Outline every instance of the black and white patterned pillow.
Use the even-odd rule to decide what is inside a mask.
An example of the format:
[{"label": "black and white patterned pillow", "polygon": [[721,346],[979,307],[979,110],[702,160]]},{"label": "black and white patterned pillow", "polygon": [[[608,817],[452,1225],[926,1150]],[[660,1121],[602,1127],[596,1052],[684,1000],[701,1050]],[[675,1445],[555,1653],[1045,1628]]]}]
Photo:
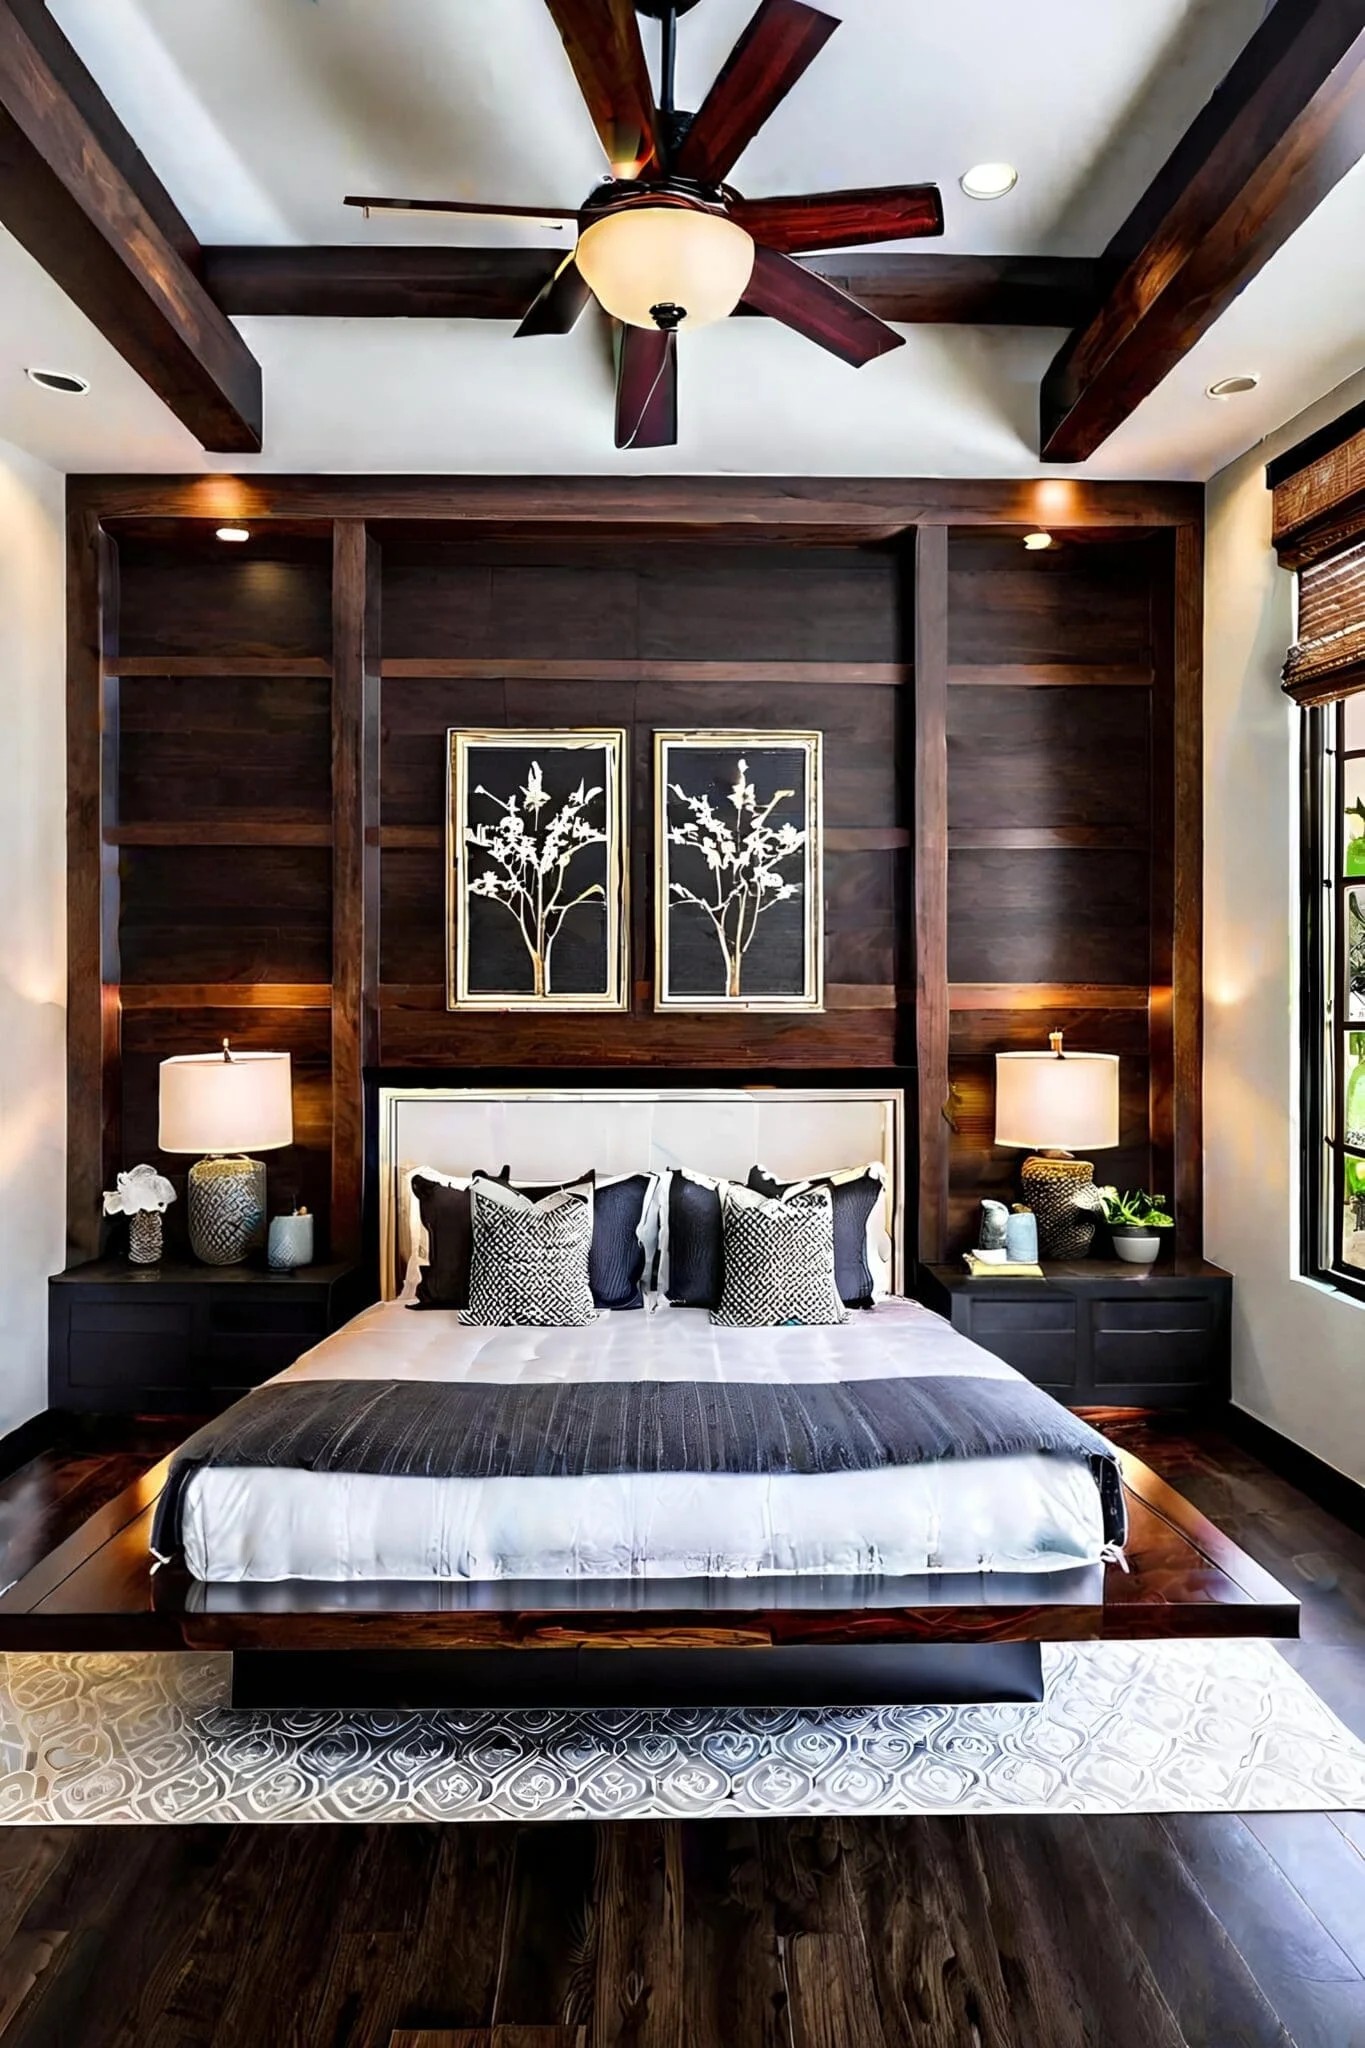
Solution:
[{"label": "black and white patterned pillow", "polygon": [[711,1323],[724,1326],[819,1325],[842,1323],[848,1319],[835,1279],[832,1195],[827,1187],[799,1189],[786,1197],[771,1200],[730,1182],[722,1191],[724,1274],[719,1306],[711,1312]]},{"label": "black and white patterned pillow", "polygon": [[565,1189],[536,1202],[496,1182],[476,1181],[471,1190],[473,1241],[468,1308],[461,1313],[461,1323],[476,1326],[582,1326],[595,1320],[596,1312],[589,1282],[589,1259],[592,1241],[593,1199],[590,1185]]},{"label": "black and white patterned pillow", "polygon": [[873,1266],[869,1233],[876,1231],[885,1192],[883,1167],[877,1162],[863,1167],[810,1175],[798,1180],[782,1181],[758,1164],[749,1172],[747,1187],[768,1197],[788,1196],[798,1188],[824,1186],[830,1189],[833,1206],[833,1230],[836,1279],[841,1299],[850,1308],[871,1309],[879,1292],[878,1275]]}]

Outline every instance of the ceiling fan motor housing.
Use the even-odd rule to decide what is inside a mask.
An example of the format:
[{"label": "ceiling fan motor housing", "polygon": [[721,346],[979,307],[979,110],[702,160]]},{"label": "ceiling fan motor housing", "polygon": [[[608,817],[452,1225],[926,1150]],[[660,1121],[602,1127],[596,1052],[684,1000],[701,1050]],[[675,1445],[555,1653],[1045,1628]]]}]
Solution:
[{"label": "ceiling fan motor housing", "polygon": [[664,20],[670,13],[678,17],[685,14],[698,4],[698,0],[634,0],[636,11],[656,20]]}]

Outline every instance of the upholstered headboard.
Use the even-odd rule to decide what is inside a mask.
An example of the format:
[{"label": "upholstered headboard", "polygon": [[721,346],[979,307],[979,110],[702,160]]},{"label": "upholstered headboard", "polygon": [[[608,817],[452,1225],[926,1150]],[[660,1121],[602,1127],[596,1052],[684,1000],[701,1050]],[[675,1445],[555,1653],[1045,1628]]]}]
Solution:
[{"label": "upholstered headboard", "polygon": [[451,1174],[510,1166],[514,1179],[557,1180],[594,1168],[605,1174],[689,1166],[712,1175],[743,1178],[756,1162],[787,1178],[879,1159],[886,1173],[894,1288],[905,1285],[905,1098],[894,1088],[711,1088],[682,1086],[654,1088],[527,1088],[511,1090],[386,1087],[380,1090],[381,1280],[386,1300],[400,1292],[409,1250],[405,1174],[421,1164]]}]

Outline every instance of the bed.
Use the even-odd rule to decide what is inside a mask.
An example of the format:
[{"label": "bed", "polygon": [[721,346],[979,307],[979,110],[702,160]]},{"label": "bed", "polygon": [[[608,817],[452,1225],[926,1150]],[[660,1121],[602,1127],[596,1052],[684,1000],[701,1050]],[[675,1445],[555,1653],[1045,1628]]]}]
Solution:
[{"label": "bed", "polygon": [[[0,1642],[128,1638],[107,1616],[145,1619],[144,1638],[232,1649],[240,1704],[571,1698],[603,1702],[1037,1698],[1041,1639],[1109,1634],[1293,1632],[1295,1609],[1279,1587],[1150,1474],[930,1312],[905,1299],[905,1100],[897,1088],[681,1088],[380,1091],[380,1301],[229,1413],[206,1453],[192,1442],[117,1515],[0,1599]],[[455,1176],[504,1162],[514,1179],[570,1180],[591,1161],[601,1176],[687,1167],[738,1180],[757,1162],[790,1181],[860,1160],[875,1162],[885,1194],[867,1229],[885,1299],[829,1327],[717,1329],[704,1308],[609,1311],[582,1328],[468,1328],[452,1310],[413,1311],[414,1165]],[[487,1464],[486,1445],[527,1443],[526,1459]],[[305,1448],[277,1449],[298,1428]]]},{"label": "bed", "polygon": [[[1087,1463],[1037,1452],[816,1472],[644,1471],[568,1476],[403,1476],[230,1464],[196,1470],[185,1484],[175,1536],[191,1577],[208,1583],[395,1580],[507,1581],[587,1578],[748,1578],[804,1574],[885,1575],[1070,1569],[1116,1555],[1118,1530],[1106,1529],[1101,1492]],[[344,1382],[382,1387],[419,1383],[461,1394],[494,1388],[554,1387],[581,1401],[594,1387],[647,1382],[737,1390],[963,1377],[1023,1388],[1018,1374],[915,1303],[892,1297],[872,1312],[828,1328],[715,1329],[701,1307],[611,1313],[584,1329],[469,1329],[449,1310],[417,1315],[402,1301],[376,1305],[310,1352],[277,1381],[298,1389]]]}]

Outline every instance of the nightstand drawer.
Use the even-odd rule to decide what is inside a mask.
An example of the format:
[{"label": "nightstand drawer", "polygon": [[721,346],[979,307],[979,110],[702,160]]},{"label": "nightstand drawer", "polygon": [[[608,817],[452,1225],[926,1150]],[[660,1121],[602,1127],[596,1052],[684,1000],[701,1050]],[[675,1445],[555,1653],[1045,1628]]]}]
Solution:
[{"label": "nightstand drawer", "polygon": [[1002,1359],[1039,1386],[1052,1390],[1069,1390],[1076,1384],[1078,1361],[1075,1303],[1070,1300],[1018,1300],[994,1302],[978,1298],[972,1301],[970,1335],[975,1342]]},{"label": "nightstand drawer", "polygon": [[321,1339],[323,1332],[301,1336],[276,1331],[234,1338],[210,1337],[206,1351],[209,1376],[215,1385],[244,1386],[257,1385],[281,1372]]},{"label": "nightstand drawer", "polygon": [[283,1301],[248,1301],[220,1300],[209,1303],[208,1328],[214,1336],[255,1338],[262,1336],[291,1337],[298,1344],[319,1339],[327,1330],[326,1304],[315,1300]]},{"label": "nightstand drawer", "polygon": [[1201,1383],[1209,1376],[1212,1347],[1219,1320],[1217,1304],[1202,1298],[1154,1298],[1150,1300],[1106,1301],[1094,1304],[1092,1334],[1093,1373],[1097,1387],[1128,1386],[1136,1382],[1176,1386]]},{"label": "nightstand drawer", "polygon": [[73,1306],[70,1321],[71,1342],[68,1371],[73,1388],[158,1386],[180,1387],[192,1384],[191,1343],[193,1312],[191,1305],[141,1300],[132,1302],[79,1302]]}]

